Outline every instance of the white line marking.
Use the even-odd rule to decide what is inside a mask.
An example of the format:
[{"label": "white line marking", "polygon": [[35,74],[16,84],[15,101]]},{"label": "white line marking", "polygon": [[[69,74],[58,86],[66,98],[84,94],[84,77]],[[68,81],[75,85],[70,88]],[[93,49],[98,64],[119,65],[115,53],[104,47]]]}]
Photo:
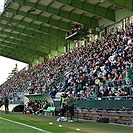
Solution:
[{"label": "white line marking", "polygon": [[14,123],[24,126],[37,130],[45,133],[53,133],[48,131],[32,126],[30,126],[30,125],[19,122],[8,119],[0,117],[0,119],[8,121]]}]

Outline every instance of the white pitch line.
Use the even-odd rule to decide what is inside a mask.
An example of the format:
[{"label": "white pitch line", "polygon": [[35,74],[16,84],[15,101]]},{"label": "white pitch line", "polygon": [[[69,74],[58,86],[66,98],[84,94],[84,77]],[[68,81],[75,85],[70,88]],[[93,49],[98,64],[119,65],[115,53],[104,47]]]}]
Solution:
[{"label": "white pitch line", "polygon": [[48,131],[32,126],[30,126],[30,125],[19,122],[8,119],[0,117],[0,119],[5,120],[10,122],[15,123],[19,125],[20,125],[34,129],[45,133],[53,133]]}]

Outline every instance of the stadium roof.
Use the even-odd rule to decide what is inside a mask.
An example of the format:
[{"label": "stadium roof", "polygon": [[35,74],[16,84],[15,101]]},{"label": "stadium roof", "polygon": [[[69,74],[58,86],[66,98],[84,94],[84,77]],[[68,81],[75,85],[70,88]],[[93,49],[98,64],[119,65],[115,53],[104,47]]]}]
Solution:
[{"label": "stadium roof", "polygon": [[[0,55],[6,57],[27,63],[31,63],[34,59],[38,59],[41,57],[47,58],[49,54],[55,56],[59,53],[64,53],[64,46],[66,46],[66,42],[65,37],[67,31],[70,26],[75,22],[93,28],[99,27],[104,24],[107,26],[103,21],[113,23],[117,22],[124,17],[126,17],[129,15],[128,11],[132,13],[132,0],[7,0],[5,5],[5,9],[1,15],[0,26]],[[124,14],[122,16],[118,15],[120,13]]]}]

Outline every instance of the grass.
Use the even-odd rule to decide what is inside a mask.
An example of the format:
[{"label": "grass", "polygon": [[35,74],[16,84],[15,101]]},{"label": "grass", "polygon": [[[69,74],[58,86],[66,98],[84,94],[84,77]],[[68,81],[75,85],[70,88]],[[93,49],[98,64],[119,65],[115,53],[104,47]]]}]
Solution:
[{"label": "grass", "polygon": [[[45,116],[29,115],[13,112],[9,114],[4,114],[4,112],[0,112],[0,117],[6,118],[12,120],[26,124],[37,127],[38,128],[54,133],[133,133],[133,127],[124,126],[118,125],[114,125],[105,123],[101,123],[86,121],[82,121],[81,119],[78,123],[75,119],[74,123],[62,122],[58,122],[55,120],[59,117],[56,116],[52,117]],[[38,131],[34,129],[20,125],[0,119],[0,132],[7,133],[41,133],[41,131]],[[49,121],[53,123],[53,125],[49,125]],[[75,130],[79,127],[80,131]],[[58,126],[62,124],[62,128]]]},{"label": "grass", "polygon": [[32,133],[40,133],[40,131],[37,131],[33,129],[26,127],[20,126],[22,125],[17,125],[14,123],[9,122],[1,120],[0,121],[0,132],[3,133],[29,133],[27,132]]}]

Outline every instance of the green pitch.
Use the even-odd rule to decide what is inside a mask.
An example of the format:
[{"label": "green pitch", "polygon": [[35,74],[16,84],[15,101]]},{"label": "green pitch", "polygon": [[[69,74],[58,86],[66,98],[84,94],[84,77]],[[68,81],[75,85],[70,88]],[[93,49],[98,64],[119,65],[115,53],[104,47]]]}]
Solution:
[{"label": "green pitch", "polygon": [[[104,123],[99,123],[95,122],[85,121],[80,120],[78,123],[76,119],[75,118],[74,123],[62,122],[58,122],[55,120],[59,117],[53,116],[55,117],[42,116],[32,115],[28,115],[20,113],[21,112],[17,113],[4,114],[4,112],[0,112],[0,132],[3,133],[44,133],[42,132],[49,133],[133,133],[133,127],[117,125],[108,124]],[[59,125],[62,125],[62,127],[59,127]],[[49,124],[49,123],[53,123],[54,124]],[[4,121],[3,119],[4,117]],[[77,130],[78,129],[80,130]]]}]

